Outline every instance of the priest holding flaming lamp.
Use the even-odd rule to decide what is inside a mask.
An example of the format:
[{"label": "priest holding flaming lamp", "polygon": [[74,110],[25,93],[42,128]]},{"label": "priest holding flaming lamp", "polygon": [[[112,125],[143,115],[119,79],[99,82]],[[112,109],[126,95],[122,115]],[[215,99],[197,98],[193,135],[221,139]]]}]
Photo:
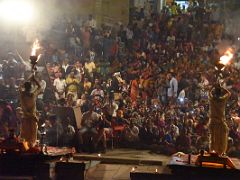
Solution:
[{"label": "priest holding flaming lamp", "polygon": [[[39,46],[38,41],[35,41],[33,45],[31,57],[30,55],[30,62],[32,66],[32,73],[29,79],[26,81],[21,85],[19,90],[20,94],[20,102],[23,113],[23,116],[20,131],[20,136],[22,140],[26,141],[28,145],[30,148],[35,146],[37,138],[38,120],[36,108],[36,102],[38,94],[41,92],[41,87],[39,83],[35,78],[36,66],[38,60],[38,56],[36,54],[37,49],[39,49]],[[37,88],[33,88],[36,84]]]},{"label": "priest holding flaming lamp", "polygon": [[228,136],[229,130],[225,120],[225,109],[227,102],[227,101],[231,94],[228,90],[221,85],[221,82],[222,74],[225,68],[230,62],[233,57],[233,54],[232,49],[228,49],[222,57],[220,57],[220,61],[215,65],[216,75],[217,81],[210,90],[209,95],[209,116],[210,120],[209,124],[210,134],[210,152],[214,152],[218,154],[218,155],[222,155],[226,153],[227,148]]}]

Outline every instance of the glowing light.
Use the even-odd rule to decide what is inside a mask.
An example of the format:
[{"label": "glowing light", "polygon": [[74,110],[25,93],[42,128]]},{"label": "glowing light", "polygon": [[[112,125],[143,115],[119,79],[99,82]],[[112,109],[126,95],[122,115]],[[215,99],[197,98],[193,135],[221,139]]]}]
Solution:
[{"label": "glowing light", "polygon": [[31,4],[25,0],[5,0],[0,3],[0,18],[6,21],[21,22],[28,22],[31,20],[32,20],[34,12]]},{"label": "glowing light", "polygon": [[220,57],[220,62],[218,63],[225,65],[229,64],[234,55],[232,51],[232,49],[228,49],[224,54],[224,55]]},{"label": "glowing light", "polygon": [[33,44],[31,55],[32,56],[36,56],[36,52],[40,47],[38,39],[37,38]]},{"label": "glowing light", "polygon": [[98,154],[98,157],[101,157],[101,154]]},{"label": "glowing light", "polygon": [[135,167],[132,167],[131,172],[134,172],[135,171]]},{"label": "glowing light", "polygon": [[156,173],[158,173],[158,169],[156,167],[155,172]]}]

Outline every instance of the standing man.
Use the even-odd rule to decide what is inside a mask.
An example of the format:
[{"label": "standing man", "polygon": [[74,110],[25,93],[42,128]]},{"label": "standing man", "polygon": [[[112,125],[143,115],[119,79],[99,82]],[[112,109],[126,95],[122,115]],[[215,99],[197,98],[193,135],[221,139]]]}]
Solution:
[{"label": "standing man", "polygon": [[227,125],[225,121],[225,109],[227,101],[231,94],[228,90],[224,88],[219,84],[217,84],[211,88],[209,95],[210,107],[209,113],[210,121],[209,125],[210,133],[210,151],[214,150],[217,154],[221,155],[225,153],[227,149],[228,135],[229,130]]},{"label": "standing man", "polygon": [[[20,86],[19,93],[20,91],[20,101],[23,114],[23,116],[20,131],[20,137],[26,141],[28,143],[29,147],[34,147],[37,139],[37,131],[38,125],[37,127],[38,120],[36,108],[36,101],[38,96],[41,92],[41,88],[40,83],[36,80],[34,75],[32,75],[28,81],[24,82],[24,84]],[[33,88],[34,85],[38,85],[36,89]]]},{"label": "standing man", "polygon": [[172,73],[169,74],[169,78],[170,80],[169,84],[168,93],[167,92],[168,96],[168,100],[171,104],[172,103],[176,102],[178,89],[178,82],[176,78],[176,74],[172,72]]}]

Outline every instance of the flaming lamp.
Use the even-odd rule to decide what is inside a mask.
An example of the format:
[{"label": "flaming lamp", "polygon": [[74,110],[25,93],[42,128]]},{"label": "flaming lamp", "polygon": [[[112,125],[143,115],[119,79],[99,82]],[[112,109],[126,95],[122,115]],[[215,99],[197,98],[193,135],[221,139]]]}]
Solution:
[{"label": "flaming lamp", "polygon": [[39,59],[37,55],[36,54],[37,49],[39,49],[40,48],[38,40],[36,40],[33,44],[32,50],[30,58],[30,62],[32,66],[32,70],[34,73],[37,69],[36,66]]},{"label": "flaming lamp", "polygon": [[226,66],[227,65],[228,65],[233,57],[233,50],[229,48],[224,54],[224,55],[220,57],[220,61],[219,61],[215,64],[216,76],[218,82],[219,84],[219,80],[224,77],[223,76],[222,74]]}]

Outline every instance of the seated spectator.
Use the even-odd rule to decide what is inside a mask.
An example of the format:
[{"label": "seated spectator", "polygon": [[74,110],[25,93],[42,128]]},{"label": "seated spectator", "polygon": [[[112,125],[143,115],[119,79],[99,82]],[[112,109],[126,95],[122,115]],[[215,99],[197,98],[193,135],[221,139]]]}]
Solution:
[{"label": "seated spectator", "polygon": [[57,100],[60,100],[61,98],[65,98],[65,89],[67,85],[66,86],[66,82],[64,78],[63,77],[61,72],[59,72],[55,74],[56,78],[57,79],[54,79],[53,85],[55,89],[55,96]]},{"label": "seated spectator", "polygon": [[83,80],[84,72],[84,68],[81,62],[80,61],[79,59],[75,64],[75,67],[74,68],[76,72],[76,78],[81,82]]},{"label": "seated spectator", "polygon": [[86,112],[88,110],[89,102],[89,101],[86,94],[82,94],[81,97],[81,99],[78,99],[76,103],[76,106],[81,108],[82,113]]},{"label": "seated spectator", "polygon": [[123,117],[123,111],[122,110],[118,110],[117,113],[116,119],[115,117],[113,121],[114,125],[115,126],[124,126],[125,124],[129,124],[129,121]]},{"label": "seated spectator", "polygon": [[196,148],[199,150],[203,150],[208,151],[209,149],[209,143],[208,130],[206,129],[204,129],[202,134],[200,134],[202,135],[198,137],[196,143]]},{"label": "seated spectator", "polygon": [[107,147],[107,135],[111,133],[112,131],[111,124],[111,120],[109,116],[108,117],[108,113],[105,109],[102,114],[97,123],[97,126],[98,134],[94,143],[94,147],[95,149],[96,150],[99,144],[99,142],[103,141],[102,142],[103,148],[102,150],[102,153],[106,153]]},{"label": "seated spectator", "polygon": [[72,107],[76,106],[76,101],[74,99],[74,94],[70,92],[69,94],[68,92],[66,99],[66,103],[65,101],[66,105],[64,106],[68,107]]},{"label": "seated spectator", "polygon": [[138,144],[139,138],[139,129],[132,120],[128,126],[127,124],[125,128],[124,129],[123,135],[123,139],[129,146],[127,147],[134,145],[135,143],[135,146],[137,142]]},{"label": "seated spectator", "polygon": [[70,93],[72,93],[74,96],[74,100],[77,100],[78,96],[78,90],[79,82],[80,82],[75,76],[75,75],[74,71],[71,71],[71,72],[66,79],[66,83],[67,87],[66,88],[67,94]]},{"label": "seated spectator", "polygon": [[189,136],[187,134],[185,129],[183,129],[178,137],[177,136],[176,143],[176,150],[182,152],[186,153],[190,153],[191,151],[191,140]]},{"label": "seated spectator", "polygon": [[71,123],[71,120],[68,116],[67,120],[62,121],[64,122],[63,125],[63,136],[61,137],[62,143],[63,146],[72,147],[76,146],[75,145],[74,143],[75,133],[76,133],[75,128],[71,125],[70,121]]},{"label": "seated spectator", "polygon": [[[82,117],[81,126],[82,126],[79,130],[79,148],[82,149],[85,147],[83,146],[89,146],[88,141],[89,143],[89,139],[96,139],[97,135],[98,137],[97,124],[98,123],[100,116],[101,115],[95,112],[94,113],[94,108],[91,104],[87,112],[83,113]],[[84,135],[88,135],[88,139],[84,139]],[[94,141],[90,142],[93,143],[94,143]]]},{"label": "seated spectator", "polygon": [[100,85],[96,85],[96,89],[93,89],[93,91],[91,93],[92,98],[95,99],[99,100],[103,100],[104,96],[104,91],[102,90]]},{"label": "seated spectator", "polygon": [[85,92],[89,92],[92,87],[92,85],[91,81],[89,81],[87,77],[85,77],[83,83],[83,87]]},{"label": "seated spectator", "polygon": [[154,137],[153,131],[152,130],[152,126],[149,120],[148,122],[144,123],[142,127],[140,128],[139,132],[139,136],[140,142],[141,142],[146,145],[148,145],[152,144]]},{"label": "seated spectator", "polygon": [[69,59],[65,58],[62,63],[62,71],[61,71],[63,75],[64,78],[67,78],[68,74],[70,74],[70,72],[71,72],[73,67],[69,64]]},{"label": "seated spectator", "polygon": [[114,101],[113,97],[109,96],[108,94],[106,98],[106,103],[104,105],[104,109],[105,107],[108,112],[108,114],[112,117],[116,117],[117,115],[118,106],[116,102]]},{"label": "seated spectator", "polygon": [[60,137],[62,136],[64,131],[63,130],[62,124],[57,120],[57,116],[54,114],[49,113],[46,120],[45,121],[46,126],[45,124],[46,135],[45,140],[46,138],[46,144],[50,146],[58,146],[60,141],[60,140],[59,136]]},{"label": "seated spectator", "polygon": [[93,78],[94,72],[96,70],[96,66],[94,62],[89,60],[88,58],[87,60],[84,65],[84,66],[87,71],[86,70],[87,75],[91,78]]},{"label": "seated spectator", "polygon": [[160,147],[160,152],[164,153],[165,154],[170,155],[176,152],[175,143],[175,142],[169,130],[168,129],[164,129],[165,133],[164,131],[164,134],[162,138],[162,141]]}]

